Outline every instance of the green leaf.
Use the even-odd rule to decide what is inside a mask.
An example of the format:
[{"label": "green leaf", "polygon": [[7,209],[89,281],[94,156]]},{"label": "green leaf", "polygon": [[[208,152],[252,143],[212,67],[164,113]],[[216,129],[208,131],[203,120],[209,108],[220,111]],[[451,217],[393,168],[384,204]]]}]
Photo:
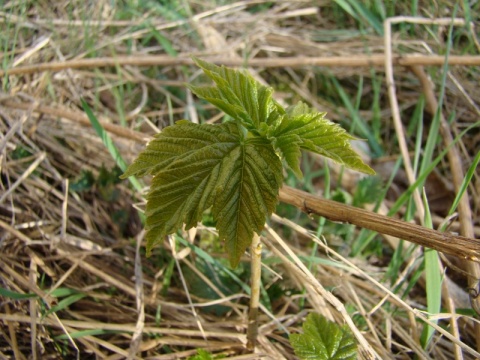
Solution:
[{"label": "green leaf", "polygon": [[329,321],[319,314],[310,313],[302,327],[304,332],[303,334],[290,334],[290,342],[294,349],[296,355],[303,360],[353,360],[357,358],[357,347],[353,336],[346,326],[341,327],[335,323]]},{"label": "green leaf", "polygon": [[220,239],[225,241],[231,265],[236,266],[245,250],[251,243],[254,232],[259,233],[263,229],[266,219],[273,211],[278,201],[278,192],[283,180],[280,154],[292,170],[301,178],[300,161],[301,149],[312,151],[328,157],[349,167],[370,174],[374,173],[351,148],[350,141],[354,139],[339,126],[324,118],[325,114],[312,110],[302,102],[286,111],[272,98],[272,89],[262,85],[246,72],[222,67],[194,58],[195,62],[216,85],[204,87],[189,86],[194,93],[210,102],[232,117],[233,121],[218,125],[194,124],[184,120],[166,128],[152,140],[121,177],[154,175],[146,204],[147,255],[154,246],[163,242],[165,236],[175,232],[184,225],[186,229],[196,226],[205,210],[212,207],[212,214],[216,221]]},{"label": "green leaf", "polygon": [[204,61],[197,58],[193,58],[196,64],[203,69],[206,75],[215,82],[216,87],[210,86],[200,87],[187,85],[196,95],[208,101],[233,118],[240,121],[249,131],[256,132],[259,128],[261,123],[264,122],[271,124],[276,120],[283,111],[280,105],[272,99],[273,89],[262,85],[246,72],[215,65]]},{"label": "green leaf", "polygon": [[257,234],[262,230],[267,216],[273,212],[277,203],[278,191],[283,179],[281,162],[269,140],[256,137],[245,139],[243,133],[237,124],[230,122],[221,125],[195,124],[185,121],[181,121],[166,129],[150,142],[145,150],[122,176],[154,174],[146,205],[147,253],[151,251],[152,247],[162,242],[165,235],[172,234],[184,224],[187,229],[197,225],[206,209],[213,205],[213,215],[216,220],[220,239],[225,241],[231,265],[236,266],[245,250],[250,245],[254,230]]},{"label": "green leaf", "polygon": [[233,150],[223,162],[219,180],[220,185],[213,208],[213,216],[218,219],[217,226],[219,233],[219,238],[226,241],[226,246],[231,265],[236,268],[242,254],[251,243],[254,231],[259,234],[263,228],[266,220],[266,216],[271,214],[275,208],[278,201],[278,191],[283,181],[281,161],[275,152],[273,147],[268,140],[260,138],[252,138]]},{"label": "green leaf", "polygon": [[217,147],[216,142],[225,143],[237,142],[237,137],[229,134],[237,127],[232,123],[217,125],[204,125],[198,126],[186,120],[176,121],[174,126],[167,127],[153,139],[128,168],[121,177],[125,179],[133,175],[141,177],[147,175],[154,175],[169,166],[181,156],[188,155],[205,147],[209,148],[210,146]]},{"label": "green leaf", "polygon": [[356,139],[338,125],[325,118],[326,113],[317,112],[309,108],[306,104],[299,102],[297,105],[288,109],[286,115],[282,117],[280,124],[276,128],[272,127],[269,136],[274,139],[274,143],[279,149],[285,158],[289,167],[298,175],[301,175],[299,164],[300,149],[311,151],[329,158],[352,169],[360,171],[369,174],[376,174],[373,170],[363,162],[359,155],[355,152],[351,146],[350,141]]},{"label": "green leaf", "polygon": [[288,166],[295,174],[299,179],[303,179],[303,175],[300,166],[301,148],[303,141],[299,135],[293,134],[286,134],[273,139],[274,146],[278,148],[286,162]]},{"label": "green leaf", "polygon": [[[220,125],[198,125],[186,122],[181,122],[167,128],[148,145],[146,150],[138,158],[141,172],[146,171],[154,175],[146,205],[147,252],[149,253],[154,246],[162,242],[165,235],[171,234],[178,230],[184,223],[187,229],[197,225],[201,218],[203,211],[210,207],[213,203],[221,165],[226,156],[239,145],[239,137],[237,125],[233,123],[228,123]],[[154,166],[147,168],[148,163]],[[158,153],[157,157],[153,156]]]}]

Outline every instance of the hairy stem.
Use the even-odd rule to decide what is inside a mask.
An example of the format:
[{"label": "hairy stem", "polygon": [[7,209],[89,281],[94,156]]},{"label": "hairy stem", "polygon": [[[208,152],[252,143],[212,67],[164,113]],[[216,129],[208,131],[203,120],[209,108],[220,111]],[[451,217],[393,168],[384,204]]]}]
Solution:
[{"label": "hairy stem", "polygon": [[260,293],[261,271],[261,253],[262,247],[259,236],[255,233],[250,247],[251,259],[251,287],[250,304],[247,333],[247,348],[252,351],[255,349],[258,327],[258,321],[259,299]]}]

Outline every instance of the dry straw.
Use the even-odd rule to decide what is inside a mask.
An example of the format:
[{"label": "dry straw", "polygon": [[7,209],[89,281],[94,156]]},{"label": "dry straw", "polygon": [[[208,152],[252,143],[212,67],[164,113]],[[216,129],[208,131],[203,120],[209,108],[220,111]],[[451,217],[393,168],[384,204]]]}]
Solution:
[{"label": "dry straw", "polygon": [[[450,227],[462,235],[436,232],[352,208],[322,206],[316,197],[287,188],[282,189],[281,198],[307,212],[316,212],[333,219],[356,223],[366,214],[365,226],[376,223],[390,246],[397,246],[396,236],[435,248],[453,256],[443,263],[449,268],[444,278],[443,303],[446,310],[439,314],[426,314],[423,281],[402,297],[391,290],[398,286],[402,292],[419,265],[414,255],[405,262],[394,285],[384,281],[385,265],[378,259],[350,258],[333,250],[337,241],[333,233],[325,244],[300,225],[276,215],[262,240],[267,260],[274,254],[281,264],[262,268],[270,280],[266,287],[282,286],[295,292],[278,298],[271,310],[260,305],[256,354],[246,353],[247,301],[244,289],[229,295],[194,265],[198,255],[166,240],[163,249],[164,257],[145,259],[142,254],[143,231],[135,207],[143,208],[143,199],[123,183],[101,186],[98,181],[84,191],[71,190],[89,172],[98,179],[101,168],[111,169],[115,163],[81,109],[80,96],[86,99],[126,160],[132,160],[157,131],[185,114],[214,122],[221,117],[209,107],[200,108],[191,97],[181,98],[176,90],[185,82],[191,54],[202,55],[207,60],[231,66],[248,65],[258,80],[282,89],[279,83],[292,83],[286,91],[277,91],[278,100],[286,104],[302,99],[329,112],[333,120],[349,114],[318,94],[318,75],[328,71],[346,86],[362,75],[367,80],[374,74],[385,74],[388,86],[381,87],[381,105],[382,131],[386,145],[392,137],[403,143],[401,154],[391,153],[391,158],[410,159],[412,147],[402,130],[406,123],[399,114],[416,103],[420,93],[426,94],[426,111],[434,113],[438,102],[436,91],[427,75],[430,69],[444,65],[445,57],[437,51],[443,47],[429,37],[398,39],[392,25],[403,22],[448,28],[452,19],[394,18],[385,23],[385,36],[352,34],[333,42],[313,41],[319,30],[334,30],[337,26],[327,17],[328,7],[296,1],[284,1],[255,13],[246,10],[265,1],[241,1],[217,8],[191,3],[191,17],[178,21],[149,20],[148,13],[134,20],[116,20],[109,1],[99,1],[94,10],[101,17],[84,22],[85,3],[75,2],[70,14],[66,7],[46,8],[40,6],[21,14],[13,1],[0,12],[0,21],[7,31],[19,28],[17,45],[0,56],[9,66],[0,70],[1,81],[8,93],[0,93],[0,163],[2,175],[0,197],[0,287],[16,294],[33,294],[37,297],[21,300],[6,296],[0,299],[0,357],[21,359],[66,356],[73,357],[169,359],[195,356],[197,347],[235,359],[295,359],[285,334],[298,331],[308,311],[316,311],[341,324],[348,323],[359,342],[360,358],[403,359],[411,358],[470,359],[479,358],[480,333],[474,316],[457,314],[457,308],[470,308],[464,271],[470,273],[471,288],[479,278],[477,263],[467,265],[457,257],[479,260],[479,244],[471,239],[480,235],[478,173],[458,210],[459,216]],[[448,59],[450,72],[444,109],[459,109],[455,123],[442,122],[441,134],[445,147],[478,117],[478,84],[470,77],[480,63],[479,55],[461,55],[454,47]],[[478,137],[467,132],[439,166],[438,177],[454,186],[447,193],[457,192],[464,171],[478,149]],[[220,297],[212,301],[193,294],[188,280],[168,283],[169,255],[178,265],[177,275],[189,269]],[[174,57],[155,45],[141,41],[154,30],[161,34],[178,54]],[[402,174],[391,184],[394,191],[416,180],[406,160]],[[305,270],[300,259],[310,256],[311,241],[318,241],[320,262]],[[422,349],[420,335],[424,322],[437,329],[430,347]],[[55,295],[67,288],[77,300],[60,310],[47,313],[61,304]],[[229,313],[217,315],[204,311],[208,305],[229,305]],[[341,179],[347,190],[357,182],[357,175],[346,172]],[[196,232],[204,240],[215,234],[213,229],[201,225]],[[85,48],[87,29],[94,29],[91,48]],[[460,11],[453,25],[462,27],[464,14]],[[386,213],[392,203],[386,198],[379,208]],[[368,120],[375,115],[369,108],[359,113]],[[332,167],[332,181],[339,180],[337,168]],[[444,216],[440,210],[433,218],[440,224]],[[194,38],[184,35],[187,28],[197,34]],[[128,219],[123,222],[111,219],[114,214]],[[128,97],[120,98],[119,87],[128,92]],[[314,189],[322,193],[321,178]],[[368,99],[371,88],[361,94]],[[391,163],[387,156],[378,162]],[[315,168],[324,165],[315,159]],[[149,27],[138,28],[148,20]],[[424,218],[419,211],[417,223]]]}]

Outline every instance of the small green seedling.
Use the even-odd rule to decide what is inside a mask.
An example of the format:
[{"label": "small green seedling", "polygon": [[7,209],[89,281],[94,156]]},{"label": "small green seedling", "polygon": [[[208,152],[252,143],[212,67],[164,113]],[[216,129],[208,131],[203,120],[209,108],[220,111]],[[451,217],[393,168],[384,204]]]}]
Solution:
[{"label": "small green seedling", "polygon": [[295,353],[301,360],[353,360],[357,359],[357,346],[354,338],[350,330],[346,325],[342,327],[333,322],[328,321],[326,318],[316,313],[310,313],[302,326],[303,334],[290,334],[290,341]]},{"label": "small green seedling", "polygon": [[272,98],[273,89],[262,85],[246,72],[219,66],[194,58],[195,62],[216,85],[199,87],[187,85],[193,93],[209,102],[230,116],[233,120],[220,124],[195,124],[183,119],[166,128],[149,143],[146,148],[128,168],[121,177],[153,175],[146,206],[147,254],[168,235],[174,233],[184,225],[186,229],[194,228],[202,217],[203,212],[211,207],[220,239],[225,242],[231,266],[236,268],[243,253],[251,243],[254,233],[260,233],[268,216],[273,212],[278,202],[279,190],[283,182],[283,161],[301,179],[300,158],[302,149],[323,155],[348,167],[369,174],[375,174],[361,159],[349,144],[354,138],[338,125],[326,119],[325,114],[314,110],[303,103],[285,109]]}]

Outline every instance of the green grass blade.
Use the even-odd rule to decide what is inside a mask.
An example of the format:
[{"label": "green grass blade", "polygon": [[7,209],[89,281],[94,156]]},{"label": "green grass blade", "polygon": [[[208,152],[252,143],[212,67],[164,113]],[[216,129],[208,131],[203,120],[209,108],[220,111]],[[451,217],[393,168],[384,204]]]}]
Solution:
[{"label": "green grass blade", "polygon": [[374,136],[377,141],[380,141],[383,128],[381,109],[381,90],[383,86],[382,78],[379,79],[380,76],[378,76],[373,68],[370,71],[372,81],[373,99],[371,109],[372,113],[371,126]]},{"label": "green grass blade", "polygon": [[113,334],[128,333],[125,331],[112,330],[96,329],[90,329],[88,330],[82,330],[73,332],[67,335],[68,334],[62,334],[55,337],[53,338],[56,340],[69,340],[71,337],[72,339],[81,338],[87,336],[95,336],[109,334]]},{"label": "green grass blade", "polygon": [[[357,240],[352,243],[351,248],[350,256],[354,257],[363,252],[375,237],[377,234],[377,232],[365,229],[361,229]],[[399,169],[402,163],[401,157],[399,157],[394,166],[389,179],[385,185],[384,189],[379,196],[375,206],[374,211],[377,212],[380,206],[387,194],[388,189],[390,188]]]},{"label": "green grass blade", "polygon": [[59,303],[51,308],[45,313],[44,317],[45,317],[51,314],[65,309],[76,302],[87,296],[86,294],[79,293],[67,297],[59,302]]},{"label": "green grass blade", "polygon": [[175,266],[175,260],[173,257],[169,262],[163,277],[162,284],[162,288],[161,292],[163,296],[167,296],[168,292],[168,290],[171,286],[171,282]]},{"label": "green grass blade", "polygon": [[169,55],[173,57],[177,57],[178,53],[175,49],[171,41],[160,33],[153,25],[149,24],[149,28],[153,35],[165,52]]},{"label": "green grass blade", "polygon": [[[9,290],[4,288],[0,288],[0,296],[2,296],[6,298],[10,298],[16,300],[30,299],[33,298],[38,297],[38,295],[34,293],[20,293]],[[73,294],[77,294],[78,292],[77,290],[66,288],[58,288],[53,291],[50,293],[46,293],[49,295],[56,298],[68,296]]]},{"label": "green grass blade", "polygon": [[374,135],[374,133],[364,121],[360,117],[358,111],[355,110],[355,108],[346,92],[343,89],[343,88],[335,77],[332,76],[331,79],[345,106],[349,112],[353,123],[359,130],[358,132],[360,136],[365,137],[368,141],[369,146],[372,148],[375,157],[379,157],[384,153],[380,145]]},{"label": "green grass blade", "polygon": [[398,212],[399,210],[407,200],[411,198],[413,192],[426,178],[430,173],[446,155],[451,147],[455,145],[466,133],[475,128],[480,127],[480,121],[473,124],[467,128],[462,131],[453,141],[449,146],[443,149],[440,153],[425,169],[422,173],[420,173],[416,181],[398,198],[389,211],[388,215],[391,216]]},{"label": "green grass blade", "polygon": [[57,297],[57,298],[69,296],[74,294],[78,294],[79,292],[78,290],[67,288],[58,288],[56,289],[50,293],[50,292],[47,294],[53,297]]},{"label": "green grass blade", "polygon": [[[127,165],[117,148],[114,144],[112,139],[102,126],[85,100],[82,99],[82,105],[93,127],[104,144],[119,168],[123,171],[127,170]],[[131,176],[129,180],[133,187],[138,191],[142,191],[143,187],[139,181],[135,177]]]},{"label": "green grass blade", "polygon": [[[480,150],[476,155],[463,180],[459,190],[449,211],[449,215],[453,214],[458,206],[459,202],[463,195],[466,191],[473,177],[476,173],[476,169],[480,161]],[[448,224],[445,224],[442,230],[444,230]]]},{"label": "green grass blade", "polygon": [[375,31],[378,35],[383,36],[383,30],[382,19],[378,19],[377,16],[372,13],[368,8],[363,5],[361,1],[354,0],[350,0],[350,2],[352,6],[355,10],[371,27],[375,29]]},{"label": "green grass blade", "polygon": [[344,0],[335,0],[335,3],[340,6],[343,10],[353,17],[358,21],[360,21],[360,20],[354,10],[350,5],[348,1]]},{"label": "green grass blade", "polygon": [[[438,252],[432,249],[425,249],[424,254],[426,288],[427,302],[427,310],[429,314],[434,315],[439,313],[441,308],[442,290],[442,276],[439,261]],[[434,333],[434,328],[426,324],[425,325],[421,337],[421,343],[424,348],[427,347]],[[430,229],[433,228],[431,216],[425,192],[423,190],[423,201],[425,208],[425,226]],[[430,321],[437,323],[436,319]]]},{"label": "green grass blade", "polygon": [[425,101],[424,96],[421,95],[415,107],[414,112],[411,117],[409,123],[407,130],[407,137],[410,138],[412,137],[415,130],[415,140],[416,138],[413,164],[413,170],[414,174],[417,174],[420,165],[420,159],[422,152],[423,141],[424,120],[423,115],[424,111]]},{"label": "green grass blade", "polygon": [[[431,161],[433,154],[435,148],[438,140],[440,123],[442,109],[448,71],[448,60],[452,45],[452,40],[453,24],[451,24],[449,28],[447,41],[447,45],[444,63],[442,69],[442,75],[440,85],[440,91],[437,108],[434,117],[430,126],[429,133],[425,147],[424,152],[424,156],[421,170],[422,172],[425,168]],[[458,7],[458,3],[454,9],[453,13],[452,18],[454,18],[456,14]]]},{"label": "green grass blade", "polygon": [[[7,36],[0,36],[0,42],[2,39],[4,44],[0,43],[3,51],[2,62],[2,69],[5,71],[9,69],[13,62],[15,57],[15,51],[17,47],[19,40],[20,32],[22,27],[15,21],[11,21],[10,17],[14,19],[17,15],[20,19],[24,18],[26,11],[26,3],[22,3],[21,8],[18,14],[12,13],[6,10],[5,24],[2,30]],[[2,89],[7,93],[10,86],[9,77],[6,72],[2,80]],[[11,34],[13,31],[13,37]]]},{"label": "green grass blade", "polygon": [[470,26],[470,24],[472,20],[472,14],[470,5],[468,0],[463,0],[462,2],[462,6],[464,14],[466,24],[465,25],[466,27]]},{"label": "green grass blade", "polygon": [[15,300],[21,300],[34,298],[39,296],[38,295],[34,293],[20,293],[12,291],[9,290],[4,288],[0,288],[0,296],[7,298],[9,298]]},{"label": "green grass blade", "polygon": [[360,76],[359,81],[357,86],[357,90],[354,107],[356,111],[359,111],[361,103],[362,98],[363,96],[364,80],[363,76]]},{"label": "green grass blade", "polygon": [[411,15],[414,16],[419,16],[419,7],[418,0],[412,0],[411,4]]},{"label": "green grass blade", "polygon": [[364,23],[365,22],[376,31],[379,35],[383,36],[383,31],[382,20],[378,19],[373,13],[360,2],[355,0],[335,0],[335,3],[340,6],[343,10],[349,14],[360,23]]}]

